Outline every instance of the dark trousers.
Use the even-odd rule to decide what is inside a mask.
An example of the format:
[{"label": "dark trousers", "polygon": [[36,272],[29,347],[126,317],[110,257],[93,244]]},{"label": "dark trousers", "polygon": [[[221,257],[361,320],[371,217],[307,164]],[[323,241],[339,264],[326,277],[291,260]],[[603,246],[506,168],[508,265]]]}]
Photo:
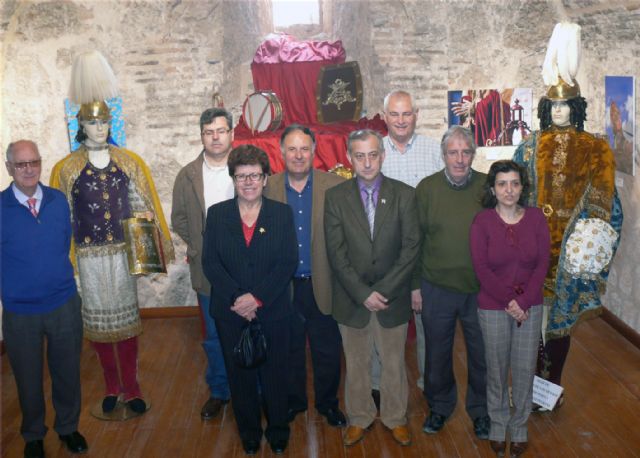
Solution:
[{"label": "dark trousers", "polygon": [[423,298],[422,317],[425,336],[426,356],[424,380],[424,394],[432,411],[447,417],[453,413],[457,400],[457,391],[453,368],[453,349],[457,318],[461,321],[467,352],[468,385],[466,396],[466,411],[472,419],[487,415],[486,388],[486,368],[483,339],[478,319],[477,295],[452,292],[438,287],[423,280],[421,289]]},{"label": "dark trousers", "polygon": [[80,379],[80,357],[82,345],[82,332],[81,301],[77,293],[67,302],[53,311],[42,314],[18,314],[3,309],[2,331],[8,358],[15,377],[20,405],[23,417],[21,433],[26,442],[43,439],[47,431],[45,424],[45,402],[43,388],[43,365],[44,341],[47,340],[47,360],[52,382],[52,401],[56,414],[54,428],[57,433],[64,435],[72,433],[78,429],[81,402]]},{"label": "dark trousers", "polygon": [[289,353],[290,331],[290,317],[275,321],[260,321],[267,343],[267,360],[256,369],[241,368],[233,361],[233,349],[240,337],[243,326],[227,321],[215,320],[216,326],[222,347],[230,390],[233,409],[241,440],[258,440],[262,439],[261,406],[264,401],[267,424],[265,435],[270,442],[289,438],[287,391],[287,368]]},{"label": "dark trousers", "polygon": [[319,310],[313,294],[313,288],[311,279],[294,279],[293,283],[294,289],[293,304],[295,313],[291,321],[291,344],[289,364],[289,408],[299,410],[307,409],[306,374],[306,347],[307,335],[309,340],[313,370],[315,401],[315,406],[318,411],[323,412],[338,407],[337,391],[339,387],[340,379],[341,336],[336,322],[331,315],[325,315]]}]

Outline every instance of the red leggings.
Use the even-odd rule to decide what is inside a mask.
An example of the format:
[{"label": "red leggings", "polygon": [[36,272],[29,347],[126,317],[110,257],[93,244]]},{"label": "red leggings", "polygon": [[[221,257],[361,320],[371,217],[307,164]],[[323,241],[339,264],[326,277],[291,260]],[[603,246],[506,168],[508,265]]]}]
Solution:
[{"label": "red leggings", "polygon": [[[114,343],[107,343],[91,342],[98,355],[103,371],[106,386],[105,395],[116,395],[123,393],[125,402],[134,398],[142,398],[142,396],[137,379],[137,365],[138,343],[137,336],[132,338]],[[118,373],[118,364],[119,362],[121,378]]]}]

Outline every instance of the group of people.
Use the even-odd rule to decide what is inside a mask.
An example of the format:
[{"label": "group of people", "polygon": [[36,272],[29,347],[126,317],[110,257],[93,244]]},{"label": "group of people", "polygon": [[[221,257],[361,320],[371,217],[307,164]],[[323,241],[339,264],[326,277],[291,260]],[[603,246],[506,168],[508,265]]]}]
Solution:
[{"label": "group of people", "polygon": [[[286,171],[272,176],[267,153],[252,145],[233,146],[232,114],[221,108],[206,109],[200,117],[201,155],[181,169],[174,183],[171,221],[173,229],[186,244],[192,284],[204,317],[207,384],[211,392],[200,412],[204,420],[215,418],[230,400],[243,447],[248,456],[258,453],[263,433],[275,454],[284,453],[289,441],[290,423],[309,408],[306,387],[306,340],[311,352],[315,408],[333,427],[345,427],[342,440],[347,447],[360,442],[377,417],[401,446],[413,441],[407,422],[408,387],[404,351],[410,319],[415,318],[420,386],[430,409],[422,430],[430,435],[440,432],[457,406],[457,389],[453,369],[453,345],[457,321],[461,322],[467,353],[466,409],[478,439],[488,440],[497,456],[520,456],[527,448],[534,372],[558,383],[568,350],[570,327],[596,310],[609,265],[585,279],[564,268],[566,243],[580,218],[600,218],[619,232],[622,218],[613,183],[614,159],[606,143],[583,131],[586,102],[578,95],[548,93],[539,106],[542,130],[521,144],[513,161],[496,161],[486,175],[471,168],[477,148],[473,134],[462,126],[449,127],[441,142],[415,133],[418,112],[408,91],[395,90],[383,99],[388,137],[367,129],[352,132],[346,141],[353,179],[313,169],[316,137],[310,128],[296,124],[284,128],[280,142]],[[78,430],[80,407],[79,362],[82,332],[92,341],[104,371],[106,392],[100,407],[105,415],[120,407],[141,415],[148,407],[137,381],[137,336],[141,330],[134,279],[127,271],[121,220],[138,214],[157,225],[165,257],[172,258],[172,245],[150,173],[138,155],[107,143],[109,110],[101,100],[79,111],[81,148],[54,166],[50,188],[39,183],[41,158],[35,143],[23,140],[8,145],[6,166],[14,181],[2,194],[2,267],[3,337],[17,383],[23,418],[21,432],[26,442],[25,457],[44,456],[44,399],[42,385],[42,345],[46,335],[56,414],[55,430],[71,452],[87,451],[87,443]],[[266,359],[255,368],[240,367],[233,352],[248,322],[258,320],[266,342]],[[342,352],[346,363],[344,413],[338,403]],[[80,279],[82,302],[77,292],[69,249]],[[543,327],[543,304],[551,308]]]}]

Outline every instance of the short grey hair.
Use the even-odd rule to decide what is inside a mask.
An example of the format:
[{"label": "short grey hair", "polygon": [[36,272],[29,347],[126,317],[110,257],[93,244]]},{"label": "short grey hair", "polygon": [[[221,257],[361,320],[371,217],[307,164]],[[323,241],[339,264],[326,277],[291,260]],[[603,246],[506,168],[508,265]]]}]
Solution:
[{"label": "short grey hair", "polygon": [[454,125],[449,128],[445,133],[442,138],[441,145],[441,152],[444,158],[446,154],[449,142],[454,138],[459,138],[463,139],[472,150],[474,157],[476,152],[477,146],[475,142],[474,135],[470,130],[459,125]]},{"label": "short grey hair", "polygon": [[413,105],[413,99],[410,93],[404,90],[400,89],[394,89],[385,96],[384,98],[383,105],[385,114],[388,110],[388,106],[390,98],[397,95],[408,97],[411,101],[412,109],[414,108]]},{"label": "short grey hair", "polygon": [[384,153],[384,145],[382,139],[382,137],[380,133],[371,129],[359,129],[361,130],[352,131],[349,135],[347,143],[347,147],[349,155],[353,154],[352,153],[352,143],[356,141],[362,141],[367,139],[372,136],[376,137],[379,145],[378,149],[380,153]]},{"label": "short grey hair", "polygon": [[13,153],[16,146],[21,143],[25,143],[30,144],[34,151],[40,156],[39,150],[37,144],[34,142],[30,140],[19,140],[15,142],[11,142],[8,146],[6,152],[6,161],[10,163],[13,159]]}]

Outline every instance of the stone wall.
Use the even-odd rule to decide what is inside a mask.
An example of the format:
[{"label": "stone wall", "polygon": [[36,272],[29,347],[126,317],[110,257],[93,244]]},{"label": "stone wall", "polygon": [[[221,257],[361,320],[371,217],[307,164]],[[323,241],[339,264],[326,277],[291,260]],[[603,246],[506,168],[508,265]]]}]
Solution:
[{"label": "stone wall", "polygon": [[[350,60],[358,60],[363,76],[366,108],[370,117],[381,111],[383,96],[392,88],[404,88],[413,93],[420,111],[418,131],[439,138],[446,129],[448,89],[523,87],[533,87],[535,102],[545,92],[540,72],[548,40],[556,23],[565,19],[582,25],[583,59],[577,78],[589,105],[586,130],[595,133],[605,133],[604,75],[637,75],[640,68],[640,1],[476,1],[373,1],[325,0],[324,8],[330,10],[333,37],[342,39]],[[604,302],[609,309],[640,333],[640,182],[640,167],[636,177],[618,173],[617,182],[625,214],[621,244],[613,265]],[[640,88],[636,79],[636,124],[639,120],[638,113]],[[640,153],[636,130],[636,150]],[[539,127],[534,112],[534,127]]]},{"label": "stone wall", "polygon": [[[1,77],[0,142],[4,150],[8,142],[25,136],[39,142],[44,158],[43,180],[47,183],[52,165],[69,151],[63,108],[74,55],[95,47],[106,55],[119,79],[126,119],[127,146],[139,154],[151,165],[167,216],[170,212],[172,182],[179,169],[199,152],[198,114],[210,104],[213,88],[218,88],[236,119],[245,96],[252,91],[249,62],[262,36],[271,30],[270,1],[162,0],[137,2],[61,0],[47,2],[4,0],[0,5]],[[577,78],[589,103],[589,119],[585,127],[592,132],[604,132],[604,78],[605,74],[633,75],[640,67],[640,3],[636,0],[580,0],[405,1],[321,0],[323,31],[333,39],[342,39],[349,59],[360,62],[368,117],[380,112],[384,94],[397,86],[414,92],[420,112],[418,130],[439,138],[446,126],[446,90],[473,87],[532,87],[536,101],[544,90],[539,73],[549,36],[555,23],[566,18],[583,26],[583,62]],[[640,171],[636,177],[619,175],[619,189],[626,215],[622,243],[614,263],[605,302],[611,310],[639,332],[640,323]],[[194,303],[184,262],[184,245],[175,237],[179,261],[170,268],[169,276],[140,281],[143,306],[168,306]],[[8,176],[2,171],[2,182],[5,187]]]}]

